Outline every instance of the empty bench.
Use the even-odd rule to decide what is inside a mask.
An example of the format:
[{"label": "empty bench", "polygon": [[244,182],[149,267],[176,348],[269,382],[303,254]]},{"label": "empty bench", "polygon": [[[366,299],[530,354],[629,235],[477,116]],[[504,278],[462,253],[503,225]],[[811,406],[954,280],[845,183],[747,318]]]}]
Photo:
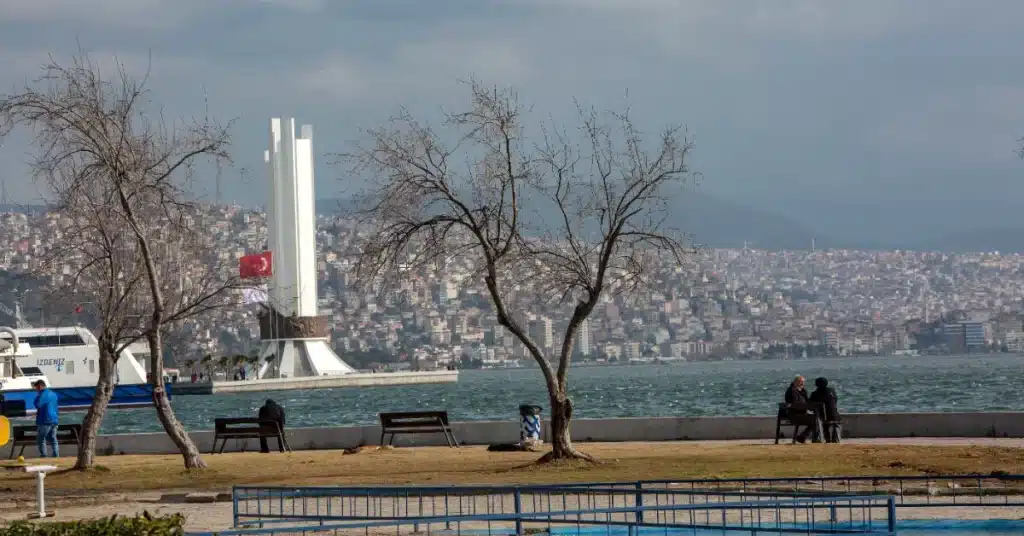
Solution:
[{"label": "empty bench", "polygon": [[793,442],[796,442],[800,426],[809,426],[803,422],[810,418],[814,418],[816,437],[822,442],[839,443],[841,439],[841,421],[828,421],[825,417],[824,405],[819,403],[795,404],[779,403],[775,439],[775,444],[779,443],[782,436],[782,427],[787,426],[793,426]]},{"label": "empty bench", "polygon": [[[12,436],[11,449],[9,459],[14,458],[16,449],[18,451],[18,456],[22,456],[26,447],[37,445],[37,426],[14,426],[12,432]],[[80,445],[81,433],[82,426],[79,424],[62,424],[57,426],[56,438],[58,445]]]},{"label": "empty bench", "polygon": [[[228,439],[277,439],[279,446],[283,446],[285,451],[291,450],[285,438],[283,431],[276,420],[262,420],[258,418],[244,417],[240,418],[215,418],[215,434],[211,453],[222,453]],[[221,441],[219,451],[217,447],[217,441]]]},{"label": "empty bench", "polygon": [[448,416],[447,411],[419,411],[417,412],[404,412],[380,413],[379,417],[382,430],[380,442],[381,446],[385,445],[385,437],[390,434],[387,445],[392,445],[396,434],[412,434],[443,433],[450,447],[458,447],[458,443],[453,433]]}]

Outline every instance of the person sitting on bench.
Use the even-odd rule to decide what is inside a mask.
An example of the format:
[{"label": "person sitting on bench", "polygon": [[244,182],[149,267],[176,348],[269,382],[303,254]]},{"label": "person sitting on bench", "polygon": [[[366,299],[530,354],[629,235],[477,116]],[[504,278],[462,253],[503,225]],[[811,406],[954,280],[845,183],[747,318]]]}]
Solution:
[{"label": "person sitting on bench", "polygon": [[[815,404],[815,411],[819,413],[818,418],[822,420],[823,424],[839,422],[840,418],[838,410],[838,401],[836,391],[832,388],[828,386],[828,380],[822,376],[814,380],[816,388],[809,396],[809,401]],[[829,427],[825,427],[825,441],[830,442],[837,442],[839,438],[833,437],[834,427]]]},{"label": "person sitting on bench", "polygon": [[[259,409],[258,418],[262,420],[269,420],[277,422],[282,434],[284,433],[285,421],[285,413],[284,408],[271,399],[267,399],[264,405]],[[269,453],[269,449],[266,437],[259,437],[261,453]],[[279,442],[279,448],[280,452],[285,452],[284,445]]]},{"label": "person sitting on bench", "polygon": [[[817,429],[817,415],[812,412],[806,413],[799,411],[793,411],[789,413],[789,417],[798,430],[801,425],[805,429],[795,437],[796,441],[802,443],[806,442],[808,436]],[[797,376],[791,383],[787,389],[785,395],[785,402],[789,405],[805,406],[809,403],[808,395],[805,388],[805,380],[803,376]]]}]

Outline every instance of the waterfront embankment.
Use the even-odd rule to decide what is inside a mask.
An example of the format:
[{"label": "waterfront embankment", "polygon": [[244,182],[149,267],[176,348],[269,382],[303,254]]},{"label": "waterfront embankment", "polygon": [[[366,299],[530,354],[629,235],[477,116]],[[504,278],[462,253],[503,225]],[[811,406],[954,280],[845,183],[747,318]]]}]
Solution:
[{"label": "waterfront embankment", "polygon": [[389,387],[415,385],[440,384],[457,383],[459,375],[458,370],[441,370],[437,371],[377,373],[357,373],[344,375],[262,379],[192,383],[176,383],[171,386],[172,393],[176,395],[209,395],[235,393],[261,393],[273,391],[344,388],[369,387]]},{"label": "waterfront embankment", "polygon": [[[593,419],[576,419],[572,425],[572,434],[576,441],[609,443],[714,440],[764,440],[774,438],[776,416],[747,416],[743,417],[672,417]],[[1024,438],[1024,412],[926,413],[912,413],[858,413],[843,415],[843,434],[849,438]],[[378,425],[291,428],[286,430],[288,441],[293,450],[341,449],[379,444],[381,431]],[[165,433],[105,434],[98,439],[99,451],[106,454],[171,454],[178,451]],[[517,420],[459,422],[452,423],[455,434],[462,445],[484,445],[518,441],[521,425]],[[441,433],[398,436],[395,444],[413,446],[440,446],[446,441]],[[209,452],[212,447],[214,433],[209,429],[190,432],[202,451]],[[251,451],[259,448],[256,440],[229,440],[225,451]],[[69,446],[65,453],[71,454],[74,448]]]}]

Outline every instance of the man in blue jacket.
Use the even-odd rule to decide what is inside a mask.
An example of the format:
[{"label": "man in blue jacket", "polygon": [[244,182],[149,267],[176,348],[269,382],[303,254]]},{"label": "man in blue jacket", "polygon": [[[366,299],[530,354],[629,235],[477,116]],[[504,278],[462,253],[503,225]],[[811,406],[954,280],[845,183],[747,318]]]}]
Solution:
[{"label": "man in blue jacket", "polygon": [[56,394],[47,388],[44,380],[38,380],[32,384],[38,393],[35,399],[37,434],[37,445],[41,458],[47,457],[44,446],[47,442],[51,446],[52,457],[59,457],[59,449],[56,436],[58,424],[58,402]]}]

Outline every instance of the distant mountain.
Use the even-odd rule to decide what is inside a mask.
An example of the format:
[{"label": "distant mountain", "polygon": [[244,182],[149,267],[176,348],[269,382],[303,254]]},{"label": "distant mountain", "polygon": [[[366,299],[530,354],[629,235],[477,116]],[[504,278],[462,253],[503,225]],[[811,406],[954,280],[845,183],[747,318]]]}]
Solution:
[{"label": "distant mountain", "polygon": [[44,205],[32,205],[10,204],[0,204],[0,213],[10,212],[17,213],[28,213],[28,214],[44,212],[48,208]]},{"label": "distant mountain", "polygon": [[[691,234],[696,244],[708,247],[743,247],[745,240],[750,247],[769,249],[810,249],[812,237],[821,248],[829,245],[827,239],[814,233],[810,228],[788,217],[727,202],[705,194],[691,191],[684,194],[673,207],[668,224]],[[352,210],[354,203],[351,199],[330,198],[317,200],[315,209],[322,214],[336,214]]]},{"label": "distant mountain", "polygon": [[[691,234],[696,244],[709,247],[742,247],[745,241],[752,248],[797,250],[810,248],[813,238],[818,248],[903,249],[927,251],[968,252],[991,251],[1024,253],[1024,228],[1001,227],[997,228],[968,229],[961,233],[949,234],[899,243],[882,240],[858,239],[838,239],[815,232],[813,228],[791,217],[766,210],[748,207],[699,192],[689,191],[679,197],[679,201],[674,205],[669,224]],[[321,214],[336,214],[353,211],[355,204],[353,200],[345,198],[324,198],[316,201],[316,211]],[[46,206],[9,204],[0,206],[0,213],[7,212],[36,213],[46,210]]]},{"label": "distant mountain", "polygon": [[739,205],[697,192],[688,192],[678,202],[671,221],[672,225],[692,234],[694,241],[698,244],[710,247],[742,247],[745,241],[750,247],[765,249],[810,249],[813,238],[819,248],[828,246],[829,240],[802,223],[783,215]]},{"label": "distant mountain", "polygon": [[919,249],[928,250],[954,252],[989,252],[998,251],[1002,253],[1024,253],[1024,229],[1018,228],[984,228],[971,230],[960,233],[949,234],[925,241]]}]

